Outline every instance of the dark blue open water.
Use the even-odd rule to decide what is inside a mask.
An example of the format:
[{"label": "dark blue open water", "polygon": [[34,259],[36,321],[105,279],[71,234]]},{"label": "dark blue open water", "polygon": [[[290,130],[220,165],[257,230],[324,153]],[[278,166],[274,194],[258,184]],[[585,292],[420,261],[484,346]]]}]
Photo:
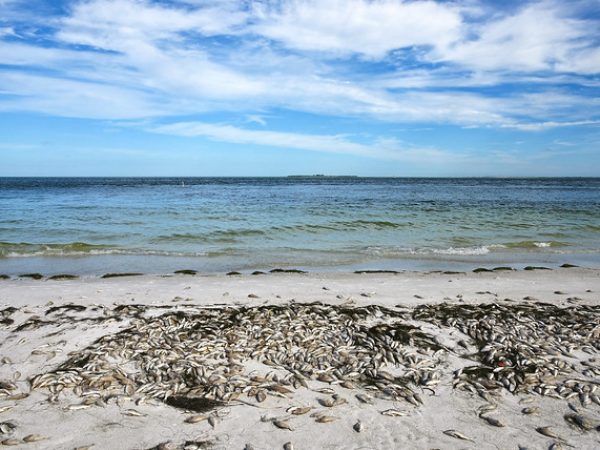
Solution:
[{"label": "dark blue open water", "polygon": [[360,268],[426,269],[466,268],[506,264],[518,267],[530,264],[560,265],[565,262],[600,268],[600,179],[439,179],[292,177],[276,178],[0,178],[0,273],[16,274],[24,271],[94,273],[118,270],[165,272],[186,267],[208,272],[294,267],[318,270],[344,270]]}]

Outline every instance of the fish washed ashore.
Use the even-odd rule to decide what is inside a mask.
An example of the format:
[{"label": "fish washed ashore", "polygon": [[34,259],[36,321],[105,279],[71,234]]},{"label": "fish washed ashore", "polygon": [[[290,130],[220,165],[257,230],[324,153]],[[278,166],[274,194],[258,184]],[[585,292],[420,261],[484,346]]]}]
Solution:
[{"label": "fish washed ashore", "polygon": [[555,270],[458,273],[271,274],[263,276],[148,276],[46,281],[15,279],[0,282],[0,334],[3,355],[0,366],[0,443],[28,448],[144,448],[177,449],[212,448],[252,449],[375,448],[597,448],[600,442],[600,304],[600,270],[567,268]]}]

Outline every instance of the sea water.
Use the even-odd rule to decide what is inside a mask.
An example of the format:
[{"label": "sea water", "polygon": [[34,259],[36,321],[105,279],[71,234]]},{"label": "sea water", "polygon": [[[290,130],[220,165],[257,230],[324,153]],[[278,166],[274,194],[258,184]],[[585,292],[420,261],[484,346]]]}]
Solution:
[{"label": "sea water", "polygon": [[403,270],[467,269],[482,266],[508,265],[517,268],[529,265],[557,266],[566,263],[600,268],[600,178],[463,179],[375,178],[310,176],[273,178],[0,178],[0,273],[17,274],[25,272],[95,274],[111,271],[136,271],[161,274],[186,267],[204,272],[267,269],[277,267],[322,270],[388,269]]}]

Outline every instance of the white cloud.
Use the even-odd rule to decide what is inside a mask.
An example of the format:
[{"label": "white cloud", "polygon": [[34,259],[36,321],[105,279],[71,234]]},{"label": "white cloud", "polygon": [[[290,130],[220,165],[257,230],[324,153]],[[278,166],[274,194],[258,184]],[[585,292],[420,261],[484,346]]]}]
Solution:
[{"label": "white cloud", "polygon": [[216,141],[238,144],[246,144],[332,153],[347,154],[365,157],[403,161],[425,161],[434,159],[441,162],[451,157],[455,159],[460,156],[450,155],[435,149],[423,148],[403,148],[398,140],[390,138],[379,138],[367,144],[352,141],[348,135],[322,135],[245,129],[228,125],[197,122],[180,122],[148,128],[151,132],[189,137],[204,137]]},{"label": "white cloud", "polygon": [[[542,71],[540,70],[575,72],[582,68],[584,73],[600,72],[600,59],[597,52],[595,41],[599,27],[597,22],[573,18],[569,16],[569,10],[564,3],[557,3],[553,1],[542,1],[525,6],[515,14],[481,23],[474,23],[470,31],[476,36],[458,41],[449,46],[435,48],[428,56],[435,61],[444,61],[479,70],[522,71]],[[593,58],[583,63],[579,62],[587,56]]]},{"label": "white cloud", "polygon": [[458,9],[450,3],[446,4],[430,1],[408,2],[389,0],[288,0],[290,1],[258,3],[254,6],[255,24],[250,28],[253,32],[281,42],[289,47],[301,50],[348,53],[357,53],[374,58],[381,58],[391,50],[415,46],[445,47],[460,37],[461,17]]},{"label": "white cloud", "polygon": [[[599,23],[570,18],[562,4],[540,1],[500,15],[477,11],[478,3],[384,0],[289,0],[254,2],[194,0],[154,3],[149,0],[93,0],[74,3],[67,16],[46,21],[55,28],[55,48],[23,39],[18,43],[0,38],[0,61],[18,67],[0,71],[0,90],[11,97],[0,102],[1,110],[28,110],[66,116],[118,119],[138,119],[220,111],[235,112],[250,118],[281,109],[329,115],[382,120],[389,122],[420,122],[453,124],[471,127],[492,126],[530,130],[586,123],[597,119],[599,101],[584,92],[576,95],[551,86],[566,83],[598,88],[597,82],[576,75],[592,73],[597,70],[598,48],[589,46]],[[439,63],[435,68],[413,62],[407,70],[401,57],[389,51],[405,47],[414,59],[424,58]],[[527,88],[511,88],[499,94],[470,88],[498,86],[507,81]],[[388,68],[371,70],[370,64],[379,57]]]},{"label": "white cloud", "polygon": [[515,123],[513,124],[509,123],[501,125],[504,128],[512,128],[521,130],[526,131],[543,131],[548,129],[565,127],[588,126],[600,126],[600,120],[581,120],[579,121],[569,121],[561,122],[551,121],[535,123]]}]

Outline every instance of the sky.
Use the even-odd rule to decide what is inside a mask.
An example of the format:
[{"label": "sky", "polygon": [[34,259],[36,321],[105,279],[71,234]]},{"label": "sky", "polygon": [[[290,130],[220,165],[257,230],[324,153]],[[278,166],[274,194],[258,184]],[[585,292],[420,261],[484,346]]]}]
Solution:
[{"label": "sky", "polygon": [[279,176],[305,174],[381,176],[600,176],[600,0],[528,1],[275,0],[0,0],[0,176]]}]

